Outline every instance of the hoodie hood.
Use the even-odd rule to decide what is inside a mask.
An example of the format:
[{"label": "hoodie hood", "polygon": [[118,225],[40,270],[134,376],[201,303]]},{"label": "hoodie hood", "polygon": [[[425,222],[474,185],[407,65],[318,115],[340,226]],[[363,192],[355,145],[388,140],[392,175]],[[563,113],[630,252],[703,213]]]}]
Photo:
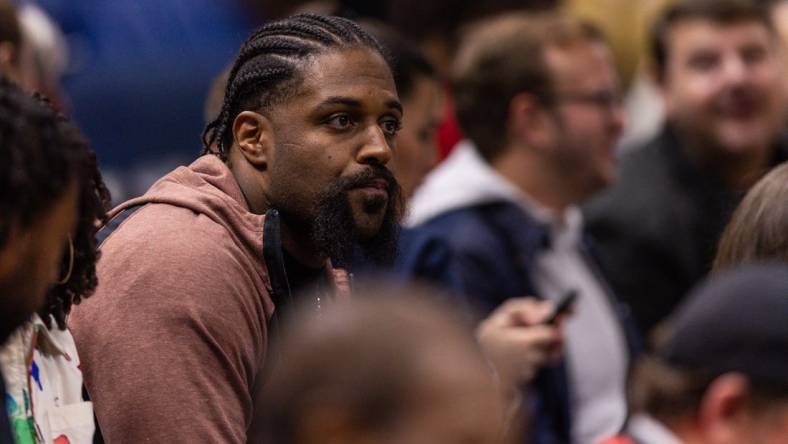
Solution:
[{"label": "hoodie hood", "polygon": [[468,140],[463,140],[456,146],[451,155],[428,176],[423,184],[417,191],[411,202],[407,225],[412,226],[418,225],[447,212],[466,207],[501,201],[522,204],[522,193],[500,176],[478,153],[473,143]]},{"label": "hoodie hood", "polygon": [[[152,203],[170,205],[188,209],[199,215],[203,215],[225,228],[235,242],[249,257],[262,262],[267,269],[270,265],[263,258],[264,237],[275,246],[276,251],[282,249],[279,237],[279,216],[277,210],[270,210],[264,215],[252,213],[236,180],[229,168],[215,155],[205,155],[200,157],[187,167],[179,167],[159,180],[142,196],[125,202],[112,210],[109,215],[110,220],[125,210],[134,207]],[[327,278],[335,287],[334,297],[339,300],[347,300],[350,296],[350,282],[346,270],[334,268],[328,260],[326,266]],[[274,257],[265,258],[281,264],[281,252]],[[268,279],[264,279],[266,287],[272,292],[271,284]],[[275,280],[275,272],[270,277]]]},{"label": "hoodie hood", "polygon": [[200,157],[187,167],[181,166],[160,179],[143,195],[125,202],[112,210],[109,215],[109,220],[128,208],[151,203],[165,204],[188,209],[197,214],[203,215],[226,228],[236,243],[244,248],[253,257],[260,257],[263,243],[262,235],[265,216],[251,213],[242,192],[231,171],[217,156],[205,155]]}]

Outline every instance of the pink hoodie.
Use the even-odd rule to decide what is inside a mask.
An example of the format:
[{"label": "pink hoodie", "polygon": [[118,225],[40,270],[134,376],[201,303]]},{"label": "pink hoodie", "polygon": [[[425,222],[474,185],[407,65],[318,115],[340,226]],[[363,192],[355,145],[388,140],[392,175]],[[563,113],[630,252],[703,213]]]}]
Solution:
[{"label": "pink hoodie", "polygon": [[[158,181],[145,195],[122,204],[111,212],[111,217],[128,208],[142,204],[104,241],[97,272],[100,283],[95,295],[76,308],[69,321],[81,358],[87,388],[93,402],[101,431],[107,443],[244,443],[253,414],[254,394],[266,356],[267,325],[274,311],[271,283],[263,255],[264,216],[251,213],[232,173],[216,156],[202,156],[188,167],[180,167]],[[347,276],[340,270],[334,270],[339,295],[348,296]]]}]

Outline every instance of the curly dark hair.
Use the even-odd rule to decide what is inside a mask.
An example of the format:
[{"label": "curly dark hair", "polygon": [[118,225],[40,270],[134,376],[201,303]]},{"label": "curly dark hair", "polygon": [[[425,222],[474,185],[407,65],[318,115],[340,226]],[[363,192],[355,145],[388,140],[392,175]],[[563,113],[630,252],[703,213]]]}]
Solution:
[{"label": "curly dark hair", "polygon": [[66,282],[52,287],[48,292],[45,305],[38,313],[50,327],[50,314],[61,328],[65,328],[67,315],[73,305],[92,294],[97,284],[95,268],[99,255],[95,238],[98,225],[105,221],[110,202],[110,196],[99,171],[96,156],[77,127],[54,109],[46,99],[39,95],[31,96],[0,76],[0,156],[3,160],[0,164],[0,248],[6,243],[13,225],[29,226],[42,212],[61,197],[70,184],[76,183],[79,191],[77,227],[71,237],[74,250],[73,265],[67,248],[61,267],[61,276],[65,276],[71,267],[70,276]]},{"label": "curly dark hair", "polygon": [[345,47],[367,47],[379,53],[386,58],[383,50],[376,40],[354,22],[340,17],[301,14],[263,25],[243,44],[229,74],[222,107],[218,117],[207,125],[203,133],[203,154],[215,153],[225,161],[232,142],[232,123],[239,113],[245,110],[261,111],[292,94],[301,81],[300,72],[306,61],[312,56]]}]

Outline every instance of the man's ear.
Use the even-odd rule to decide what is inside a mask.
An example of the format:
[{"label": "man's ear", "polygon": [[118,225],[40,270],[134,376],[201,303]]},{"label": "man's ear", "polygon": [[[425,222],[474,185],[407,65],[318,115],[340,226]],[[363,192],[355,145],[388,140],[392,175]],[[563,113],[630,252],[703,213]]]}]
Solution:
[{"label": "man's ear", "polygon": [[508,115],[509,126],[508,131],[510,140],[517,145],[523,145],[534,148],[540,149],[549,145],[550,133],[548,126],[553,124],[548,114],[547,109],[539,99],[534,94],[522,92],[513,97],[509,104],[509,117]]},{"label": "man's ear", "polygon": [[234,141],[247,161],[258,169],[266,169],[274,142],[273,126],[268,118],[258,113],[251,111],[243,111],[234,119],[232,130]]},{"label": "man's ear", "polygon": [[736,436],[736,432],[746,425],[744,421],[750,400],[750,394],[749,383],[744,375],[736,373],[728,373],[717,377],[708,387],[701,400],[698,410],[698,421],[702,432],[706,437],[715,438],[709,442],[732,442],[729,437]]}]

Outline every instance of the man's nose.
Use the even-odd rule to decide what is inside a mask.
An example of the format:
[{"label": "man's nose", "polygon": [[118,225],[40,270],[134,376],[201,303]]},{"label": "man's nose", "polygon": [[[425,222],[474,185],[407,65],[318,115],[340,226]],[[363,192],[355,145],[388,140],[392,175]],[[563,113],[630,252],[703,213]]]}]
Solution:
[{"label": "man's nose", "polygon": [[369,164],[376,163],[382,165],[388,164],[392,157],[392,148],[389,141],[385,135],[382,128],[377,125],[373,125],[366,131],[365,138],[363,145],[359,150],[357,154],[357,162],[364,164]]},{"label": "man's nose", "polygon": [[731,83],[738,84],[746,81],[750,75],[749,68],[745,60],[738,56],[731,55],[724,60],[723,65],[723,72],[726,81]]}]

